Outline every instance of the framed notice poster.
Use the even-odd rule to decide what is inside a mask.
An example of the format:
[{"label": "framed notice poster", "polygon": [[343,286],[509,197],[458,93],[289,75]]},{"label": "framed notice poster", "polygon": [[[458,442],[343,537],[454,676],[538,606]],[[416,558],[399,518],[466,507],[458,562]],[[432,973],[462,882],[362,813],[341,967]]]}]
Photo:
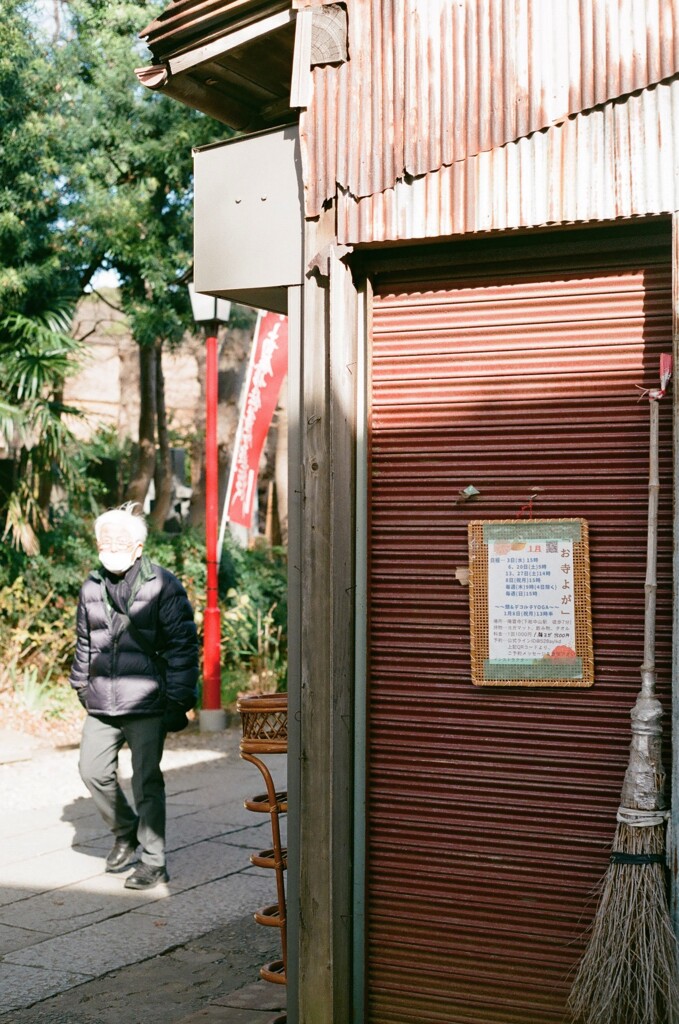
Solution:
[{"label": "framed notice poster", "polygon": [[589,687],[594,683],[590,600],[588,526],[584,519],[552,519],[473,521],[469,523],[469,567],[472,683],[481,686],[568,687]]}]

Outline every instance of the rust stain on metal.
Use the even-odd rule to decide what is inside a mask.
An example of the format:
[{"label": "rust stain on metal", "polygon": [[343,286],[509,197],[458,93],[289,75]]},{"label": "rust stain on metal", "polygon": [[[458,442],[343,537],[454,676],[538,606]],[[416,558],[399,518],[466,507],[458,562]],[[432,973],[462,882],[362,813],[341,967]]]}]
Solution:
[{"label": "rust stain on metal", "polygon": [[338,239],[345,244],[401,239],[435,237],[563,223],[597,221],[671,212],[679,207],[679,184],[673,171],[679,161],[679,77],[569,118],[559,125],[402,183],[379,194],[358,199],[341,189],[337,198]]},{"label": "rust stain on metal", "polygon": [[[636,401],[635,384],[657,380],[657,358],[671,331],[670,231],[659,224],[550,236],[542,250],[536,237],[476,245],[476,257],[438,281],[430,265],[377,275],[373,315],[370,484],[370,578],[367,965],[368,1021],[445,1021],[562,1024],[571,971],[581,951],[593,903],[590,895],[605,870],[629,747],[629,707],[637,688],[643,641],[648,449],[646,409]],[[469,679],[469,597],[454,576],[467,559],[467,523],[480,509],[456,500],[471,480],[483,496],[483,518],[511,518],[537,486],[538,514],[556,518],[576,512],[589,520],[596,679],[591,691],[474,692]],[[661,487],[658,660],[664,697],[671,686],[672,487]],[[665,483],[672,475],[671,410],[662,407],[661,477]]]},{"label": "rust stain on metal", "polygon": [[347,0],[350,60],[324,77],[314,71],[314,98],[299,120],[309,173],[306,202],[308,216],[315,216],[340,188],[354,200],[381,193],[397,184],[494,150],[562,122],[570,116],[650,86],[679,72],[679,0],[649,0],[641,6],[633,0],[582,0],[567,4],[560,0],[432,0],[415,6],[399,0]]}]

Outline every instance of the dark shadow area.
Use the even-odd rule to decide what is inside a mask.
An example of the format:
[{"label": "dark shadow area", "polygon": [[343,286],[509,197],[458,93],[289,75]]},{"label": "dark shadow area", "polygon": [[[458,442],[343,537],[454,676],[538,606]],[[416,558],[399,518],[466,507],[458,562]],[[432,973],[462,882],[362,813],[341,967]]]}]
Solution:
[{"label": "dark shadow area", "polygon": [[[276,928],[261,928],[252,917],[255,911],[277,899],[273,873],[251,865],[249,856],[271,847],[269,816],[247,812],[242,803],[262,790],[260,774],[238,756],[239,728],[219,734],[196,733],[169,738],[164,763],[168,809],[167,839],[169,884],[141,894],[123,888],[129,870],[106,875],[103,861],[113,841],[89,796],[76,796],[60,805],[58,784],[63,773],[69,773],[68,792],[78,787],[77,759],[73,751],[37,751],[31,766],[40,787],[55,781],[54,802],[40,795],[31,809],[8,814],[3,822],[6,832],[0,876],[0,1020],[80,1024],[130,1024],[178,1021],[246,984],[258,982],[260,966],[280,957],[280,935]],[[285,755],[270,759],[277,782],[285,786]],[[271,1017],[255,1008],[253,1022]],[[261,994],[278,987],[262,984]],[[123,788],[129,792],[129,781],[123,777]]]},{"label": "dark shadow area", "polygon": [[[648,493],[649,404],[639,390],[659,387],[659,355],[672,350],[671,242],[667,221],[650,228],[618,228],[452,246],[458,266],[412,265],[377,277],[373,315],[369,515],[369,593],[366,948],[368,1017],[397,1011],[404,1019],[488,1020],[523,1012],[547,1024],[562,1022],[573,969],[583,950],[594,905],[591,894],[606,871],[631,738],[629,715],[640,687],[643,655]],[[590,688],[471,684],[469,591],[456,572],[469,566],[468,522],[530,518],[583,518],[588,522],[595,684]],[[658,695],[665,709],[665,767],[670,767],[672,598],[672,401],[660,402],[660,493],[657,624]]]}]

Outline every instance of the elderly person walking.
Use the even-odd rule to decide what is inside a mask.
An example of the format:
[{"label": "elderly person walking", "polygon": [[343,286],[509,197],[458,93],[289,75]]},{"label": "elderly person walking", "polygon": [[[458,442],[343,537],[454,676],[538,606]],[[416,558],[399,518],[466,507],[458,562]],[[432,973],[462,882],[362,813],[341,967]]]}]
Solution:
[{"label": "elderly person walking", "polygon": [[[186,712],[195,705],[198,673],[198,644],[192,609],[182,584],[172,573],[150,562],[143,550],[148,532],[143,517],[132,513],[133,503],[101,514],[94,525],[101,567],[91,572],[81,588],[77,614],[77,642],[70,680],[87,712],[80,749],[80,774],[106,824],[116,839],[106,861],[106,871],[121,871],[137,859],[137,846],[141,847],[140,863],[124,883],[128,889],[148,889],[168,879],[165,854],[165,788],[160,764],[166,732],[182,730],[187,724]],[[125,742],[131,750],[134,809],[130,806],[117,780],[118,753]]]}]

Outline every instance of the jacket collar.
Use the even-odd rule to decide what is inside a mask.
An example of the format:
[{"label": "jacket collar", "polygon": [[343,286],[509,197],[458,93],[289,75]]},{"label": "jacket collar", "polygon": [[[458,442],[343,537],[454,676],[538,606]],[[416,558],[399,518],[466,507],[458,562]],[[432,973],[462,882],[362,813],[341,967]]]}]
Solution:
[{"label": "jacket collar", "polygon": [[[156,577],[156,568],[145,553],[141,554],[141,567],[133,585],[132,592],[133,596],[136,594],[141,584]],[[98,568],[94,568],[89,574],[90,578],[103,584],[104,580],[103,574]]]}]

